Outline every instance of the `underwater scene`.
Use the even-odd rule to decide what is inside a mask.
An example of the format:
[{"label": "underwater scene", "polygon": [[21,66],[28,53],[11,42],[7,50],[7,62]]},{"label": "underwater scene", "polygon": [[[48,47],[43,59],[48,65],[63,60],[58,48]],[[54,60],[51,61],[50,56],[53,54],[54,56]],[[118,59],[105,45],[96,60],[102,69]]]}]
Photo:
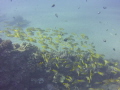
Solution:
[{"label": "underwater scene", "polygon": [[0,90],[120,90],[120,43],[120,0],[0,0]]}]

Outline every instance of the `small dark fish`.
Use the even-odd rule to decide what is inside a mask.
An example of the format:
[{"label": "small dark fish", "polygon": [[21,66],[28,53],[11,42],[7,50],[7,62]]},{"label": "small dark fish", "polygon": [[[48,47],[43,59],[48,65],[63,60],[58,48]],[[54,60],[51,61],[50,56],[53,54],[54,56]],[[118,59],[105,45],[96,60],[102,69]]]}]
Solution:
[{"label": "small dark fish", "polygon": [[106,42],[106,40],[103,40],[103,42]]},{"label": "small dark fish", "polygon": [[109,29],[105,30],[108,31],[108,30]]},{"label": "small dark fish", "polygon": [[107,7],[103,7],[103,9],[107,9]]},{"label": "small dark fish", "polygon": [[12,3],[12,0],[11,1]]},{"label": "small dark fish", "polygon": [[50,7],[55,7],[55,4],[54,4]]},{"label": "small dark fish", "polygon": [[58,19],[58,14],[56,14],[55,15]]},{"label": "small dark fish", "polygon": [[117,33],[114,34],[117,35]]},{"label": "small dark fish", "polygon": [[115,51],[115,48],[112,49]]},{"label": "small dark fish", "polygon": [[68,39],[66,38],[64,39],[65,43]]},{"label": "small dark fish", "polygon": [[99,23],[102,23],[100,20]]},{"label": "small dark fish", "polygon": [[80,7],[77,8],[80,9]]},{"label": "small dark fish", "polygon": [[87,0],[86,1],[87,3]]},{"label": "small dark fish", "polygon": [[15,17],[12,18],[15,19]]}]

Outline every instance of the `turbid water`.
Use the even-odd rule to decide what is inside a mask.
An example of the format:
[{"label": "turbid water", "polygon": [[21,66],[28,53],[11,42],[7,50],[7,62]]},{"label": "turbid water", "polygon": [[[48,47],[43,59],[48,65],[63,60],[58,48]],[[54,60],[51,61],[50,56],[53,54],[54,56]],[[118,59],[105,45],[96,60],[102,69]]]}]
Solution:
[{"label": "turbid water", "polygon": [[[120,57],[120,47],[119,49],[120,41],[120,24],[119,26],[120,20],[120,10],[119,12],[120,5],[120,1],[118,0],[112,1],[114,0],[108,0],[110,1],[104,0],[78,0],[74,0],[76,1],[70,0],[50,0],[52,1],[46,0],[0,0],[0,24],[1,30],[8,26],[3,26],[7,23],[5,22],[10,22],[12,21],[14,17],[20,16],[24,18],[26,20],[30,22],[28,26],[24,27],[24,29],[28,27],[39,27],[43,29],[50,28],[64,28],[65,31],[69,33],[73,32],[76,33],[83,33],[89,36],[90,41],[93,42],[96,47],[96,51],[101,54],[105,54],[106,58],[109,59],[111,58],[120,60],[119,59]],[[12,40],[15,42],[20,42],[17,40]],[[53,8],[52,5],[55,4],[55,5]],[[57,16],[57,17],[55,16],[56,14]],[[2,36],[0,36],[0,37],[4,37]]]}]

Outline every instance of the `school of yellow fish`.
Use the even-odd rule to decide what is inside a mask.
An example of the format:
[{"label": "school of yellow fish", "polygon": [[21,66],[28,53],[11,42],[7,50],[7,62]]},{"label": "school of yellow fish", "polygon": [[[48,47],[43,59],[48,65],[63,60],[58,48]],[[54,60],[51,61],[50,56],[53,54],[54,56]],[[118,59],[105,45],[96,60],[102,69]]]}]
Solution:
[{"label": "school of yellow fish", "polygon": [[[117,74],[120,73],[119,64],[120,63],[115,62],[111,62],[108,60],[104,60],[104,55],[99,54],[95,52],[95,47],[92,42],[91,44],[89,41],[89,37],[84,34],[80,34],[72,33],[71,34],[64,32],[64,29],[62,28],[54,29],[48,28],[45,30],[38,28],[30,27],[25,30],[24,30],[20,28],[6,28],[6,30],[4,30],[0,31],[0,33],[12,38],[13,37],[17,38],[20,40],[24,41],[37,45],[39,49],[40,49],[42,53],[41,56],[44,59],[39,62],[37,66],[40,68],[45,69],[42,67],[50,67],[49,70],[46,70],[47,73],[48,71],[53,78],[51,82],[60,83],[68,90],[73,86],[79,87],[81,86],[88,87],[89,90],[102,90],[104,89],[91,88],[93,85],[93,87],[96,85],[103,85],[113,83],[120,83],[120,77],[117,77]],[[117,78],[111,78],[109,77],[105,79],[106,75],[107,77],[109,75],[116,75],[116,77]],[[109,69],[111,70],[107,72],[104,70],[107,70]],[[100,79],[95,79],[97,78],[102,78]]]}]

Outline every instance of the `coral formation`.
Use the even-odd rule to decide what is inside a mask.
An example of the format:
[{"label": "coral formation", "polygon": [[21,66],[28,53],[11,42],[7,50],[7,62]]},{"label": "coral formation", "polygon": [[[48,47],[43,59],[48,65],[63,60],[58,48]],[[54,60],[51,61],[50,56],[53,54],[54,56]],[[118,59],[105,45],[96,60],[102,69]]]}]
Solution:
[{"label": "coral formation", "polygon": [[90,39],[84,34],[80,34],[80,35],[74,33],[70,34],[63,32],[63,28],[57,29],[51,29],[43,30],[39,28],[30,27],[25,30],[21,30],[20,28],[16,29],[6,30],[0,32],[3,33],[7,36],[10,37],[14,37],[25,41],[22,45],[16,44],[12,44],[11,40],[2,41],[4,40],[0,39],[0,63],[1,73],[2,77],[0,77],[1,82],[0,85],[1,90],[33,90],[37,90],[38,88],[41,90],[108,90],[101,86],[105,85],[115,84],[113,83],[120,84],[120,62],[117,61],[107,60],[104,59],[104,55],[99,54],[95,52],[95,47],[92,42],[91,44],[88,40]]},{"label": "coral formation", "polygon": [[9,26],[13,26],[23,28],[29,25],[30,22],[26,20],[21,16],[14,16],[13,19],[14,20],[12,20],[7,23]]}]

